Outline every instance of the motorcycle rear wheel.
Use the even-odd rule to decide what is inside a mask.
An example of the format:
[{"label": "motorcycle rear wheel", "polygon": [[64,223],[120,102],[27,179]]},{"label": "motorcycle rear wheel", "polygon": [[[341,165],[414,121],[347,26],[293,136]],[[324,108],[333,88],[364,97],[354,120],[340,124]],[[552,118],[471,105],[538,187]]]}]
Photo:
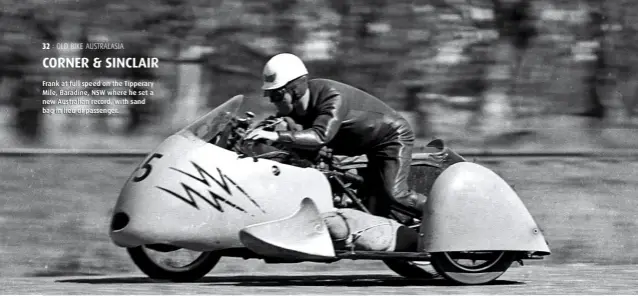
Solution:
[{"label": "motorcycle rear wheel", "polygon": [[[431,262],[434,269],[446,279],[459,284],[468,285],[480,285],[492,282],[504,274],[515,260],[516,256],[516,252],[500,251],[481,253],[487,253],[490,258],[483,263],[476,266],[469,266],[455,260],[454,256],[461,252],[438,252],[432,253]],[[460,261],[465,259],[456,259]]]},{"label": "motorcycle rear wheel", "polygon": [[[151,279],[158,280],[163,280],[175,282],[193,282],[199,280],[212,270],[221,258],[212,252],[203,252],[193,260],[183,266],[173,266],[167,263],[174,262],[175,258],[169,258],[161,261],[155,260],[154,251],[143,246],[139,246],[132,248],[127,248],[127,252],[136,266]],[[177,252],[182,252],[185,250],[181,249],[171,252],[161,252],[164,254],[169,254],[169,256],[175,256]]]}]

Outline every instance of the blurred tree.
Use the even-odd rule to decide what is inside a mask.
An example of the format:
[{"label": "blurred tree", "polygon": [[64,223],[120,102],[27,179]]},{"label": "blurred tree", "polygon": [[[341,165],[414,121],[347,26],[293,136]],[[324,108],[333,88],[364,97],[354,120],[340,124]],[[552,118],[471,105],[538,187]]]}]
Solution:
[{"label": "blurred tree", "polygon": [[510,119],[521,116],[521,110],[515,107],[513,95],[519,85],[518,80],[522,73],[521,72],[525,55],[530,46],[531,40],[539,34],[534,26],[534,19],[532,15],[532,11],[531,0],[492,0],[495,27],[498,33],[499,38],[496,42],[497,49],[502,48],[504,52],[495,51],[494,61],[498,61],[494,67],[505,69],[502,76],[497,79],[496,84],[500,84],[497,88],[505,88],[496,92],[502,92],[506,96],[505,101],[501,102],[506,113],[509,112]]},{"label": "blurred tree", "polygon": [[[475,87],[485,91],[480,94],[484,98],[478,100],[479,105],[471,120],[470,128],[477,128],[482,125],[475,123],[483,123],[484,132],[505,132],[512,127],[515,110],[510,96],[516,85],[516,78],[526,51],[529,47],[531,40],[537,35],[531,10],[532,6],[530,0],[500,0],[466,1],[462,3],[450,3],[445,0],[437,0],[436,2],[439,7],[449,8],[456,13],[469,25],[477,29],[489,29],[497,32],[497,37],[487,44],[487,51],[486,62],[482,65],[487,68],[483,71],[487,77],[484,81],[487,85]],[[471,12],[490,7],[492,17],[475,18]]]},{"label": "blurred tree", "polygon": [[284,52],[295,52],[295,47],[301,43],[297,29],[299,25],[295,11],[295,6],[299,4],[299,1],[295,0],[274,0],[269,3],[271,7],[268,9],[275,14],[274,35],[279,41],[279,51]]},{"label": "blurred tree", "polygon": [[[328,0],[328,6],[338,15],[337,33],[334,41],[336,45],[331,65],[327,67],[325,73],[331,78],[348,83],[363,89],[377,96],[382,97],[383,91],[394,79],[392,69],[396,68],[402,57],[401,53],[408,53],[409,46],[400,46],[399,40],[405,35],[398,32],[392,22],[397,20],[395,12],[398,8],[405,16],[405,1],[396,1],[392,3],[382,0],[369,1],[353,0],[344,1],[334,0]],[[372,30],[375,26],[381,28],[376,31]],[[392,100],[385,96],[384,100]]]},{"label": "blurred tree", "polygon": [[59,16],[55,10],[48,11],[43,13],[38,3],[26,2],[10,2],[0,13],[0,18],[9,25],[6,29],[12,33],[21,35],[22,39],[14,39],[10,45],[9,54],[5,62],[9,71],[3,70],[3,76],[12,78],[17,81],[13,92],[12,101],[15,108],[16,130],[19,136],[30,142],[41,142],[42,118],[42,92],[41,88],[42,80],[47,78],[48,72],[36,70],[43,55],[43,52],[39,50],[43,43],[55,44],[59,38]]},{"label": "blurred tree", "polygon": [[420,99],[419,94],[423,92],[424,86],[420,85],[410,85],[406,88],[405,97],[405,104],[406,110],[411,111],[414,115],[414,124],[413,128],[417,139],[423,139],[428,138],[433,136],[433,131],[429,124],[429,118],[427,113],[423,111],[423,104]]},{"label": "blurred tree", "polygon": [[623,109],[623,113],[630,119],[634,116],[636,107],[638,106],[638,56],[634,53],[638,52],[638,2],[631,0],[617,0],[613,1],[603,2],[604,11],[608,14],[608,20],[605,25],[605,29],[607,44],[605,54],[605,58],[614,75],[615,80],[612,86],[608,87],[611,91],[608,95],[611,97],[619,97]]},{"label": "blurred tree", "polygon": [[28,71],[29,65],[34,62],[34,57],[27,47],[15,48],[11,55],[7,56],[11,62],[7,65],[12,69],[8,75],[13,79],[17,81],[15,88],[11,93],[11,99],[15,112],[15,120],[13,123],[16,129],[18,136],[30,143],[36,143],[41,141],[42,119],[42,106],[41,102],[42,96],[41,88],[42,80],[40,76],[32,72]]},{"label": "blurred tree", "polygon": [[583,39],[593,42],[591,50],[593,58],[588,64],[589,71],[584,78],[584,83],[587,90],[585,111],[579,114],[579,115],[601,119],[605,116],[606,107],[602,104],[600,96],[601,84],[603,83],[608,70],[606,58],[604,52],[606,47],[605,34],[603,27],[607,18],[603,10],[604,6],[597,1],[589,0],[590,5],[586,30],[586,34]]}]

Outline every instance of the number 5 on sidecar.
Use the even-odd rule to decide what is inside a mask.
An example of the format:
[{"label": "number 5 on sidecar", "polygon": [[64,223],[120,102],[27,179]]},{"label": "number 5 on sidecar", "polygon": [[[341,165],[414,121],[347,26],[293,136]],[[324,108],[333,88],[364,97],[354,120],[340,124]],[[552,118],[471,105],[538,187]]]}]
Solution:
[{"label": "number 5 on sidecar", "polygon": [[[365,161],[330,166],[296,165],[304,162],[289,162],[294,155],[284,150],[247,151],[241,137],[254,126],[251,122],[266,118],[263,114],[249,113],[256,108],[253,101],[239,94],[166,139],[145,158],[124,184],[114,209],[110,229],[111,240],[118,246],[126,248],[133,262],[150,278],[173,281],[195,281],[209,273],[222,257],[237,257],[247,259],[261,259],[268,263],[333,262],[344,259],[363,260],[381,260],[391,269],[400,275],[412,278],[431,278],[435,272],[452,281],[464,284],[484,284],[496,280],[516,261],[542,258],[551,252],[537,224],[515,191],[498,175],[482,165],[468,162],[438,141],[431,142],[435,152],[414,153],[410,178],[413,188],[427,195],[428,199],[422,217],[400,207],[393,208],[398,221],[418,232],[418,247],[416,252],[366,250],[336,248],[322,215],[345,206],[342,199],[336,203],[335,195],[348,197],[350,206],[365,212],[362,200],[355,194],[357,170],[365,168]],[[262,127],[279,123],[271,120],[268,124],[257,124]]]}]

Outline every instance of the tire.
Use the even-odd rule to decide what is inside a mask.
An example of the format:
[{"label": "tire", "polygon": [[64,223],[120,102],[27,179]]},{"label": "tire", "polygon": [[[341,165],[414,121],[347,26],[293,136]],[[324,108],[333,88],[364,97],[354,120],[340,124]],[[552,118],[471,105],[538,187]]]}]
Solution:
[{"label": "tire", "polygon": [[[406,278],[411,279],[431,279],[437,277],[436,271],[429,272],[426,268],[420,266],[416,263],[412,261],[401,260],[393,259],[383,260],[387,267],[399,275]],[[429,269],[432,269],[431,264]]]},{"label": "tire", "polygon": [[488,252],[486,255],[491,258],[484,263],[478,266],[474,267],[465,266],[452,259],[460,252],[440,252],[432,253],[431,263],[435,270],[446,279],[459,284],[468,285],[480,285],[489,283],[500,277],[511,265],[516,258],[516,252],[498,251],[494,252]]},{"label": "tire", "polygon": [[[211,252],[203,252],[193,261],[182,267],[164,266],[153,260],[150,255],[151,250],[142,246],[132,248],[127,248],[127,252],[136,266],[151,279],[158,280],[162,280],[176,282],[193,282],[199,280],[212,270],[221,258],[221,257]],[[175,252],[163,252],[166,254]]]}]

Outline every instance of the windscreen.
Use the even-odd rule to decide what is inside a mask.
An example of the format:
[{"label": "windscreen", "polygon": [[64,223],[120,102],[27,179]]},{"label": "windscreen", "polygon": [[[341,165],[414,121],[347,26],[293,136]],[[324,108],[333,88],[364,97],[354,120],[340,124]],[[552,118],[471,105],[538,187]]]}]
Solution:
[{"label": "windscreen", "polygon": [[260,121],[268,116],[273,115],[275,111],[274,107],[270,106],[267,101],[260,98],[249,98],[242,95],[238,95],[230,99],[224,103],[198,119],[184,128],[178,133],[189,133],[206,142],[211,142],[211,140],[225,132],[234,117],[245,117],[247,112],[251,112],[255,115],[254,122]]},{"label": "windscreen", "polygon": [[245,100],[243,95],[239,95],[230,99],[226,102],[212,110],[184,128],[178,133],[191,133],[203,141],[208,142],[223,131],[231,121],[241,110]]}]

